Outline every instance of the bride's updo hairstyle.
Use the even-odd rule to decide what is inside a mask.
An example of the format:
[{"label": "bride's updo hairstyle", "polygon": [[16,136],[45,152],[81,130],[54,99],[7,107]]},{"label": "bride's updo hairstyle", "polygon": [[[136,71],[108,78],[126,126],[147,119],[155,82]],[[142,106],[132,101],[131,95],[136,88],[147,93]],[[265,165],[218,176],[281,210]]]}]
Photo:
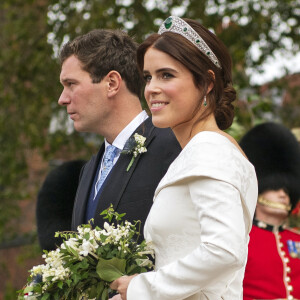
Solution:
[{"label": "bride's updo hairstyle", "polygon": [[232,85],[231,58],[226,47],[214,34],[204,27],[199,22],[189,19],[179,19],[183,20],[190,25],[203,40],[213,53],[216,61],[204,53],[194,44],[187,38],[177,33],[170,31],[166,31],[160,34],[155,33],[149,36],[139,47],[137,53],[137,59],[139,70],[143,73],[144,61],[144,56],[147,50],[152,47],[165,53],[171,56],[185,66],[193,75],[195,86],[199,88],[203,93],[195,112],[204,108],[203,100],[209,85],[213,82],[213,88],[207,95],[207,106],[205,106],[204,112],[197,121],[203,120],[212,113],[214,113],[218,127],[222,130],[229,128],[233,122],[234,114],[234,107],[232,103],[236,98],[236,92]]}]

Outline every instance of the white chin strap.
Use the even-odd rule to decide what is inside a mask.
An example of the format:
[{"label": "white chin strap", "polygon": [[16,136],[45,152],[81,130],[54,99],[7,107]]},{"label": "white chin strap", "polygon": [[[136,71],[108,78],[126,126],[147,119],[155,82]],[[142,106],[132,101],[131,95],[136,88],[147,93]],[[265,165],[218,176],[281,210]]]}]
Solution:
[{"label": "white chin strap", "polygon": [[291,209],[291,205],[287,205],[285,204],[272,201],[266,199],[261,196],[259,196],[258,199],[258,203],[262,204],[262,205],[283,210],[289,212]]}]

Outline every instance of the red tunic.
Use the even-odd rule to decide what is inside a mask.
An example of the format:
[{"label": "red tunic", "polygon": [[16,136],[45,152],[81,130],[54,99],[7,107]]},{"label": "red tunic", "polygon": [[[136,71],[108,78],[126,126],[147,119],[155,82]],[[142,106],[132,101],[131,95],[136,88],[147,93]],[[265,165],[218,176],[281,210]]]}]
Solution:
[{"label": "red tunic", "polygon": [[250,236],[248,259],[245,272],[244,283],[244,300],[257,299],[300,299],[300,233],[294,230],[281,227],[272,226],[255,220]]}]

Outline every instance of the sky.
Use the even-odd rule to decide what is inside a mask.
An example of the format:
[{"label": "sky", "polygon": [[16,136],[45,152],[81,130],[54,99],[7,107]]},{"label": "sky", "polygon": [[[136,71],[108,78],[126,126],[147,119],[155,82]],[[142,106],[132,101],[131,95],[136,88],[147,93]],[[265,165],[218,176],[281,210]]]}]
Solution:
[{"label": "sky", "polygon": [[274,57],[269,57],[263,65],[262,65],[264,72],[260,74],[258,71],[249,68],[246,72],[250,76],[250,80],[251,84],[256,84],[260,85],[273,80],[277,78],[280,78],[286,74],[286,70],[290,74],[300,72],[300,51],[297,55],[293,56],[283,56],[282,54],[278,53],[275,54]]}]

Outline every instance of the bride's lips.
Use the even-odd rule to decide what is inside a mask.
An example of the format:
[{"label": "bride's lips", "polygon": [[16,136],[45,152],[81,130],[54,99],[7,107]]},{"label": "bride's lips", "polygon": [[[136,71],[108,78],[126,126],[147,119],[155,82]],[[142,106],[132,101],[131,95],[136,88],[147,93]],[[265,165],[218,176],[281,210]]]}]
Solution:
[{"label": "bride's lips", "polygon": [[152,101],[150,101],[150,106],[151,112],[156,112],[161,110],[166,107],[169,103],[164,101],[154,100]]}]

